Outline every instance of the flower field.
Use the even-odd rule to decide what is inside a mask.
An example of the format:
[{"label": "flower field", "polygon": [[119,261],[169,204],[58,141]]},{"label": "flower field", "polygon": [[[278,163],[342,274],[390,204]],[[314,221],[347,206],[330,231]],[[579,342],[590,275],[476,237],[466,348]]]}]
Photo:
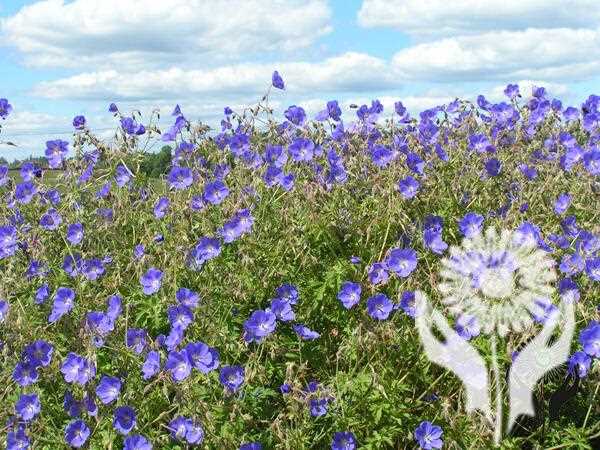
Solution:
[{"label": "flower field", "polygon": [[[225,108],[220,131],[188,119],[178,105],[171,114],[171,127],[159,130],[158,117],[125,112],[110,104],[116,127],[114,144],[109,145],[90,132],[84,116],[75,116],[73,141],[48,140],[45,167],[24,163],[17,178],[0,166],[0,439],[8,449],[244,449],[493,449],[493,430],[481,414],[466,414],[461,380],[426,358],[414,321],[421,312],[414,292],[425,292],[439,311],[447,311],[438,288],[442,258],[464,240],[491,228],[515,230],[520,239],[543,250],[556,264],[555,296],[539,299],[531,321],[520,334],[510,330],[497,340],[499,363],[504,373],[518,354],[558,312],[562,301],[575,305],[575,331],[568,360],[545,375],[535,387],[536,417],[522,417],[500,445],[505,449],[600,449],[600,97],[592,95],[580,106],[565,106],[542,88],[520,93],[517,85],[507,85],[503,102],[457,100],[412,116],[400,101],[389,111],[378,101],[344,110],[333,99],[313,118],[300,106],[290,105],[281,118],[270,109],[269,100],[287,101],[284,79],[275,71],[267,94],[258,104],[241,111]],[[490,352],[489,325],[466,313],[456,318],[445,314],[454,330],[482,355]],[[150,178],[140,170],[146,148],[167,144],[173,147],[172,164],[164,178]],[[0,112],[3,119],[12,113],[12,106],[2,98]]]}]

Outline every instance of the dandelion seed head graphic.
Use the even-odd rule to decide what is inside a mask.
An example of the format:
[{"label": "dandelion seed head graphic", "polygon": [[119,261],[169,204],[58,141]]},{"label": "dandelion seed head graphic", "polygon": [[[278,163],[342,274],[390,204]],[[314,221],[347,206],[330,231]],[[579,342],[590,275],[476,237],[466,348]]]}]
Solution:
[{"label": "dandelion seed head graphic", "polygon": [[503,230],[500,234],[492,227],[488,227],[483,233],[464,239],[461,246],[452,246],[449,251],[449,257],[443,258],[438,287],[443,296],[442,302],[448,307],[450,314],[458,317],[464,314],[475,316],[484,333],[504,336],[510,331],[519,332],[530,326],[534,321],[543,322],[548,315],[556,310],[551,300],[554,289],[553,284],[556,279],[553,260],[545,251],[538,248],[537,242],[528,239],[517,230],[513,231]]}]

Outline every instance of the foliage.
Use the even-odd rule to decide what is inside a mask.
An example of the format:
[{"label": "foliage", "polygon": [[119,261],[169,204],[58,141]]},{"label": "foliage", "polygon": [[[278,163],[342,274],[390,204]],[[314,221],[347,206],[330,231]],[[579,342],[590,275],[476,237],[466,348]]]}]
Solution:
[{"label": "foliage", "polygon": [[[68,159],[61,144],[49,143],[49,164],[65,163],[67,169],[48,186],[44,177],[31,179],[36,191],[28,201],[24,181],[2,180],[0,219],[3,228],[0,298],[7,300],[7,312],[0,316],[0,410],[5,436],[18,430],[15,403],[23,393],[37,393],[41,401],[41,413],[25,427],[35,449],[63,448],[65,427],[74,420],[64,406],[67,391],[79,404],[88,395],[98,406],[97,415],[78,413],[91,430],[89,448],[121,448],[124,439],[112,426],[115,408],[129,404],[137,413],[137,432],[161,449],[186,447],[169,436],[169,422],[180,415],[201,423],[206,449],[235,449],[245,442],[261,442],[265,449],[329,449],[335,432],[352,431],[361,449],[414,448],[414,432],[423,420],[442,427],[445,448],[489,448],[492,437],[487,425],[478,415],[465,415],[460,381],[427,360],[420,346],[413,318],[399,306],[401,293],[421,289],[437,300],[434,287],[442,256],[422,233],[428,215],[443,217],[442,240],[449,245],[460,244],[462,236],[458,223],[468,211],[483,215],[486,225],[512,229],[528,222],[538,227],[532,233],[557,261],[578,251],[589,262],[598,257],[598,174],[592,160],[600,129],[582,117],[571,120],[540,90],[525,102],[514,95],[509,103],[457,101],[410,118],[400,103],[386,119],[378,102],[358,108],[356,122],[342,124],[332,102],[316,121],[307,121],[302,110],[290,106],[283,122],[276,122],[265,102],[238,114],[227,110],[221,133],[211,137],[204,126],[190,123],[176,107],[174,127],[161,135],[164,142],[175,142],[167,179],[149,180],[164,173],[171,156],[171,146],[150,157],[142,151],[144,139],[160,138],[152,119],[142,131],[139,116],[126,116],[110,107],[121,122],[116,143],[109,147],[82,127],[73,144],[76,156]],[[599,364],[596,357],[577,394],[563,406],[563,413],[555,421],[542,414],[543,423],[503,442],[503,448],[550,447],[591,448],[600,433],[600,411],[598,407]],[[199,341],[219,352],[220,368],[203,373],[195,368],[179,383],[165,364],[169,354],[164,337],[178,338],[169,309],[178,304],[177,290],[188,288],[200,294],[200,301],[174,350]],[[278,320],[274,330],[258,342],[247,342],[257,331],[246,322],[256,310],[266,310],[285,283],[296,285],[299,294],[292,322]],[[570,275],[581,293],[576,312],[578,332],[598,318],[599,283],[589,263]],[[41,338],[55,347],[50,365],[36,369],[40,380],[25,387],[18,385],[14,371],[28,345]],[[414,248],[419,264],[407,278],[390,274],[388,282],[373,284],[369,268],[385,259],[391,248]],[[96,366],[96,373],[87,383],[67,383],[60,369],[71,351],[87,359]],[[90,311],[107,312],[107,298],[120,295],[123,310],[114,318],[113,329],[100,336],[91,326]],[[377,293],[385,293],[395,306],[387,320],[374,320],[366,309],[366,299]],[[123,384],[116,401],[102,405],[95,393],[102,375],[118,377]],[[347,310],[336,297],[344,281],[361,283],[361,303]],[[74,290],[74,307],[53,323],[47,321],[56,305],[60,286]],[[539,384],[538,395],[544,406],[568,373],[566,365]],[[245,378],[239,390],[225,389],[218,375],[224,366],[242,366]],[[504,365],[538,327],[523,335],[511,335],[499,344]],[[161,371],[146,381],[141,369],[150,349],[161,353]],[[218,256],[197,258],[204,236],[220,240]],[[140,354],[125,338],[135,329],[144,329],[148,337]],[[555,198],[567,191],[573,199],[564,214],[553,212]],[[291,325],[301,323],[320,334],[315,340],[303,340]],[[312,399],[327,399],[326,413],[314,418],[309,411]],[[420,186],[413,198],[398,184],[411,175]],[[598,101],[591,97],[578,114],[598,114]],[[150,267],[163,273],[155,293],[145,294],[142,287],[156,287]],[[502,164],[496,176],[485,164],[494,157]],[[83,225],[83,239],[78,244],[70,224]],[[250,214],[254,224],[240,228],[240,214]],[[483,335],[471,341],[481,351],[489,344]],[[48,283],[49,296],[38,301],[43,284]],[[535,176],[527,176],[524,164],[536,170]]]}]

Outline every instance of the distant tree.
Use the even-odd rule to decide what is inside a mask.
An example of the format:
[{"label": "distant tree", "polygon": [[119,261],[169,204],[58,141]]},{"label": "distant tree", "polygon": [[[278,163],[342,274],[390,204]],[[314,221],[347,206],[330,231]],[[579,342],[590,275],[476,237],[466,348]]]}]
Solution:
[{"label": "distant tree", "polygon": [[157,178],[164,174],[168,171],[172,161],[171,148],[170,146],[164,145],[158,153],[146,153],[143,161],[140,166],[140,170],[148,176],[152,178]]}]

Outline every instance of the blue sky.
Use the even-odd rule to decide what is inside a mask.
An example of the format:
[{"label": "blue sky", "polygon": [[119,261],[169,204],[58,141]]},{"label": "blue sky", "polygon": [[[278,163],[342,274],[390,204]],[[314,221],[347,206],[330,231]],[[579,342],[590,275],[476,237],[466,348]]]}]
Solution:
[{"label": "blue sky", "polygon": [[389,112],[394,101],[401,100],[414,112],[450,101],[455,97],[474,99],[478,93],[500,102],[504,85],[517,81],[526,95],[532,85],[542,85],[567,105],[579,105],[590,93],[600,94],[600,6],[596,0],[572,0],[567,10],[562,0],[165,0],[90,0],[0,1],[0,59],[2,78],[0,97],[8,98],[15,111],[3,124],[2,139],[17,142],[18,150],[0,148],[0,154],[9,158],[43,154],[46,139],[69,138],[72,116],[84,113],[91,128],[110,140],[115,123],[106,106],[114,100],[123,112],[135,108],[147,113],[158,107],[165,117],[178,102],[187,117],[216,125],[225,105],[239,109],[257,100],[268,87],[271,71],[278,69],[286,82],[286,91],[273,93],[272,103],[280,113],[290,104],[300,104],[312,115],[331,99],[338,99],[343,106],[379,98]]}]

